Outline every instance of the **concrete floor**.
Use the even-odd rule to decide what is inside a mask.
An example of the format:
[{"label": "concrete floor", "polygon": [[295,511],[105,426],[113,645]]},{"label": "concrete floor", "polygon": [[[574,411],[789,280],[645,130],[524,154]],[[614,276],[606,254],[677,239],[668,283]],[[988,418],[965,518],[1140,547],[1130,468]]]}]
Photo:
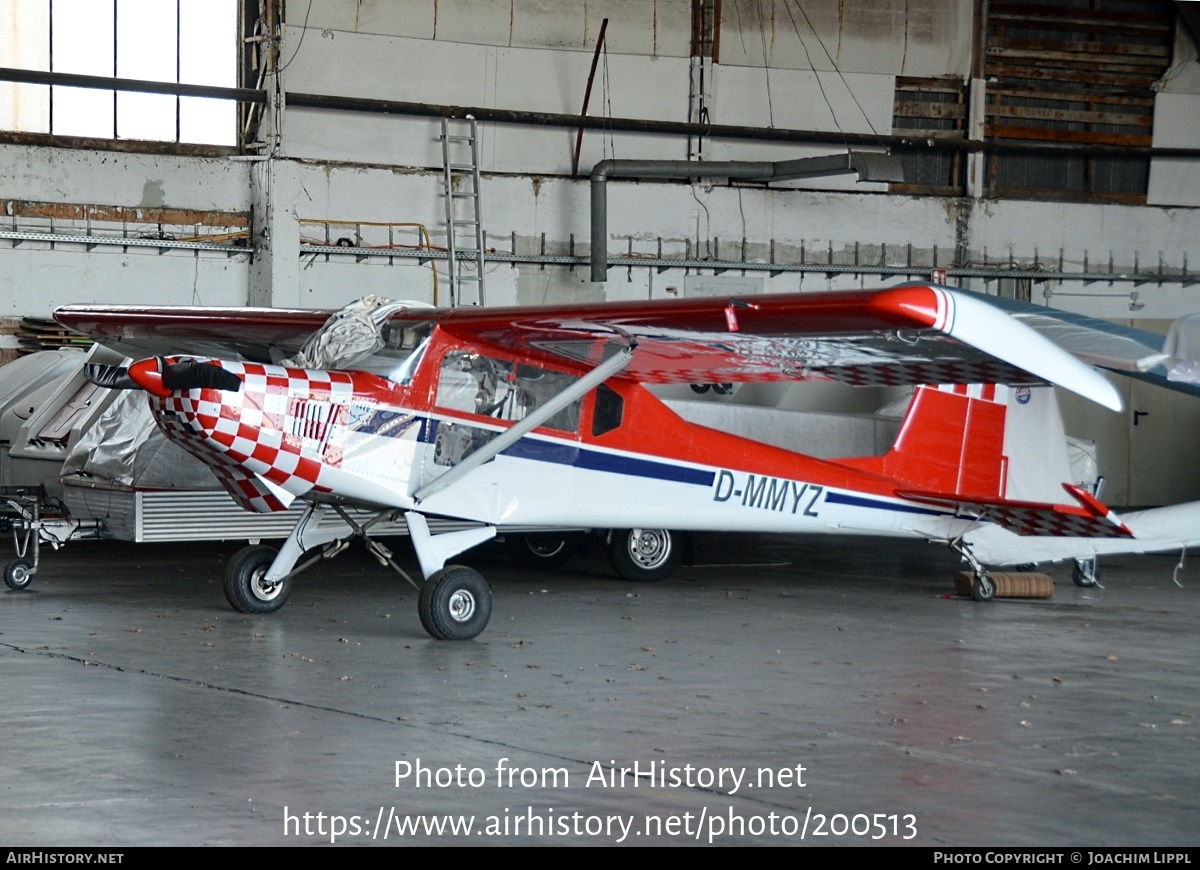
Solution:
[{"label": "concrete floor", "polygon": [[[656,585],[614,580],[600,554],[586,554],[553,576],[523,573],[494,550],[471,558],[494,586],[493,622],[475,642],[434,642],[420,628],[413,591],[358,550],[301,577],[287,607],[270,617],[246,617],[227,608],[220,585],[222,563],[236,545],[139,545],[81,542],[48,555],[28,591],[0,593],[0,724],[0,840],[9,846],[367,843],[604,844],[631,843],[793,844],[840,845],[1199,845],[1200,703],[1200,576],[1190,568],[1172,585],[1172,557],[1111,558],[1103,565],[1105,589],[1078,590],[1060,568],[1051,601],[980,604],[947,598],[957,565],[948,552],[924,544],[710,535],[697,542],[697,564]],[[397,834],[398,826],[447,816],[475,825],[470,835]],[[612,769],[666,767],[669,779],[611,785]]]}]

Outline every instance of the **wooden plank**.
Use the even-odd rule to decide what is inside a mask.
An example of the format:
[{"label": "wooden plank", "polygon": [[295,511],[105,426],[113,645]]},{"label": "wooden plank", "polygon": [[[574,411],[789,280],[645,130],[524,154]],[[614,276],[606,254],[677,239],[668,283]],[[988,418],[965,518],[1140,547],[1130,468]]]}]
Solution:
[{"label": "wooden plank", "polygon": [[1151,128],[1153,124],[1153,115],[1045,108],[1007,104],[988,104],[984,112],[991,117],[997,117],[1070,123],[1103,124]]},{"label": "wooden plank", "polygon": [[1107,89],[1103,90],[1093,89],[1061,90],[1054,92],[1040,88],[1009,85],[988,85],[986,94],[1004,97],[1026,98],[1060,102],[1080,102],[1084,103],[1127,106],[1153,110],[1154,98],[1150,89]]},{"label": "wooden plank", "polygon": [[79,204],[0,199],[0,214],[10,217],[31,217],[61,220],[143,224],[161,223],[176,226],[201,226],[227,228],[249,228],[249,212],[223,212],[179,209],[133,207],[95,204]]},{"label": "wooden plank", "polygon": [[1097,72],[1143,74],[1150,75],[1157,79],[1166,68],[1165,64],[1155,61],[1141,63],[1135,58],[1109,58],[1092,55],[1061,52],[989,48],[987,52],[988,58],[1002,58],[1010,60],[1023,61],[1031,65],[1042,67],[1064,66],[1069,69],[1084,70],[1093,70]]},{"label": "wooden plank", "polygon": [[963,120],[966,116],[966,105],[961,103],[939,102],[921,102],[905,100],[897,100],[894,106],[894,117],[909,117],[927,119],[948,119]]},{"label": "wooden plank", "polygon": [[1098,144],[1131,147],[1150,147],[1152,143],[1152,135],[1096,132],[1097,131],[1076,131],[1037,127],[1026,127],[1003,125],[986,125],[985,138],[1044,141],[1051,142],[1072,142],[1082,144]]},{"label": "wooden plank", "polygon": [[1140,70],[1134,74],[1124,74],[1109,72],[1087,71],[1068,68],[1061,68],[1020,65],[989,61],[987,65],[987,75],[1002,78],[1015,78],[1054,82],[1067,82],[1146,90],[1158,79],[1160,74],[1150,70]]},{"label": "wooden plank", "polygon": [[989,40],[989,48],[1076,52],[1091,55],[1119,55],[1131,62],[1135,62],[1140,58],[1155,58],[1164,63],[1168,62],[1171,50],[1170,46],[1162,44],[1128,43],[1073,40],[1050,40],[1025,37],[1015,37],[997,36]]},{"label": "wooden plank", "polygon": [[1057,21],[1079,23],[1084,30],[1099,25],[1119,25],[1130,31],[1158,29],[1169,34],[1171,25],[1170,17],[1159,11],[1149,9],[1145,12],[1129,12],[1100,9],[1085,9],[1029,4],[1005,3],[990,3],[988,9],[989,24],[994,20],[1011,21],[1028,26],[1051,22]]},{"label": "wooden plank", "polygon": [[961,78],[952,76],[936,77],[897,77],[895,87],[897,91],[925,91],[962,94],[966,87]]},{"label": "wooden plank", "polygon": [[1092,202],[1133,205],[1146,205],[1146,195],[1138,193],[1098,192],[1074,191],[1062,189],[1033,188],[999,185],[992,185],[989,190],[990,195],[995,196],[1000,194],[1018,197],[1030,197],[1040,200],[1054,200],[1076,202]]},{"label": "wooden plank", "polygon": [[889,191],[895,193],[914,195],[953,196],[962,196],[963,190],[961,185],[948,186],[944,185],[930,185],[889,183]]},{"label": "wooden plank", "polygon": [[893,134],[900,137],[925,140],[932,139],[961,140],[966,138],[966,130],[932,129],[912,127],[905,127],[893,125]]},{"label": "wooden plank", "polygon": [[1171,25],[1161,19],[1147,16],[1127,15],[1120,18],[1099,17],[1105,14],[1098,10],[1074,10],[1050,7],[1026,7],[1041,12],[1019,13],[989,9],[988,22],[990,26],[1005,26],[1039,30],[1057,30],[1071,32],[1108,33],[1127,33],[1150,38],[1170,39]]},{"label": "wooden plank", "polygon": [[1147,68],[1163,70],[1167,67],[1168,55],[1156,56],[1111,51],[1105,52],[1095,52],[1073,49],[1062,44],[1041,46],[1034,44],[1017,45],[1013,44],[1007,45],[991,44],[987,50],[987,57],[1018,58],[1027,58],[1042,61],[1062,61],[1093,66],[1098,69],[1109,69],[1135,72]]}]

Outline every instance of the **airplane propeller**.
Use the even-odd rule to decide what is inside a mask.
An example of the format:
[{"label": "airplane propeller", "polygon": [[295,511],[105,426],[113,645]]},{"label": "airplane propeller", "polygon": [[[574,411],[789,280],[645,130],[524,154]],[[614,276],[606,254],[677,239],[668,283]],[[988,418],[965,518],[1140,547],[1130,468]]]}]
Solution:
[{"label": "airplane propeller", "polygon": [[85,364],[85,376],[90,383],[113,389],[140,389],[165,398],[174,392],[205,388],[232,391],[239,391],[243,383],[240,377],[215,364],[188,359],[175,363],[168,363],[161,357],[145,358],[128,366]]}]

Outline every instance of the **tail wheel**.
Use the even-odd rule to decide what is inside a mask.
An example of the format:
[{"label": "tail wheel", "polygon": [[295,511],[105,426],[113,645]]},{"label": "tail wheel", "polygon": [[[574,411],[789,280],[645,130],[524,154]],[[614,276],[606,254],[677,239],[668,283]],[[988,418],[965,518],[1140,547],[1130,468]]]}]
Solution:
[{"label": "tail wheel", "polygon": [[268,582],[264,579],[277,554],[275,548],[264,546],[250,546],[236,552],[227,563],[224,581],[224,589],[227,600],[234,609],[243,613],[261,614],[275,612],[285,604],[291,592],[291,580]]},{"label": "tail wheel", "polygon": [[995,599],[997,588],[996,581],[981,570],[975,573],[971,589],[972,598],[977,601],[982,602],[989,602]]},{"label": "tail wheel", "polygon": [[32,563],[24,559],[15,559],[6,566],[4,573],[5,584],[12,590],[22,590],[28,587],[32,581],[34,572]]},{"label": "tail wheel", "polygon": [[609,544],[609,557],[614,570],[624,579],[637,582],[658,581],[666,578],[678,568],[682,561],[683,551],[680,533],[662,529],[626,529],[613,530]]},{"label": "tail wheel", "polygon": [[1098,572],[1096,558],[1084,560],[1074,560],[1072,572],[1072,579],[1075,585],[1082,588],[1090,588],[1098,586]]},{"label": "tail wheel", "polygon": [[482,632],[490,619],[491,607],[491,592],[484,578],[475,570],[466,566],[450,565],[433,574],[422,587],[419,600],[419,615],[423,626],[431,636],[438,639],[463,640],[474,638]]}]

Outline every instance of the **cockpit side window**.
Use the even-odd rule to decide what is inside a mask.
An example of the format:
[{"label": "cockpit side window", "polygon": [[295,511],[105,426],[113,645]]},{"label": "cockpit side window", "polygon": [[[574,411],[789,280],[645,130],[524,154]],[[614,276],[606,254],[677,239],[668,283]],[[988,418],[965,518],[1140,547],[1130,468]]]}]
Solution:
[{"label": "cockpit side window", "polygon": [[[521,420],[559,394],[577,380],[577,376],[525,364],[521,364],[464,351],[450,351],[443,359],[437,393],[436,405],[447,409],[514,422]],[[582,403],[580,398],[554,414],[542,426],[572,433],[578,433]]]},{"label": "cockpit side window", "polygon": [[599,436],[616,429],[622,424],[624,405],[623,397],[602,383],[597,389],[592,422],[592,436]]}]

